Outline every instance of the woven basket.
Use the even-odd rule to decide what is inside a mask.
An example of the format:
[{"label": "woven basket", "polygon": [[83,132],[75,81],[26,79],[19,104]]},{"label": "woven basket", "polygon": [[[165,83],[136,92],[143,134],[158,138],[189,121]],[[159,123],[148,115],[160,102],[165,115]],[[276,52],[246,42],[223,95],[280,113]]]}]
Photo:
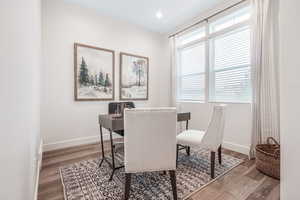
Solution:
[{"label": "woven basket", "polygon": [[[280,179],[280,145],[274,138],[270,137],[268,138],[267,139],[267,144],[260,144],[256,146],[256,168],[261,172],[267,175],[277,179]],[[271,143],[272,140],[274,144]]]}]

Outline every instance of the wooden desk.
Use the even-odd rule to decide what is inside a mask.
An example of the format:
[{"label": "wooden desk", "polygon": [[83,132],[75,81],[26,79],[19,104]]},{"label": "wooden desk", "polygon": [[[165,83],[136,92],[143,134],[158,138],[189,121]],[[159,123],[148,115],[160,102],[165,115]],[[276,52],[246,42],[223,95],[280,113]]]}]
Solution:
[{"label": "wooden desk", "polygon": [[[109,180],[112,180],[115,170],[116,170],[121,168],[125,166],[119,166],[117,167],[115,166],[114,151],[113,137],[112,135],[114,131],[117,131],[124,130],[124,122],[123,118],[117,118],[112,115],[106,114],[102,114],[98,116],[98,118],[100,129],[100,137],[102,154],[102,158],[99,164],[99,168],[102,165],[103,161],[106,161],[112,169],[113,170]],[[108,130],[110,134],[111,153],[112,159],[112,163],[109,162],[106,158],[104,153],[103,138],[103,132],[102,128],[104,128]],[[180,122],[185,121],[186,123],[186,128],[188,128],[188,121],[190,120],[191,116],[190,112],[186,112],[188,113],[178,113],[177,116],[177,121]]]}]

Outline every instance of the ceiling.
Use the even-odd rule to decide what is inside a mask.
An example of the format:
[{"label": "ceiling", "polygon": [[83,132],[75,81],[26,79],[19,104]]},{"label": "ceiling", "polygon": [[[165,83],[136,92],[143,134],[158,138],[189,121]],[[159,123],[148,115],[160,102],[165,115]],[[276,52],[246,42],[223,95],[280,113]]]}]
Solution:
[{"label": "ceiling", "polygon": [[[198,16],[203,12],[226,0],[64,0],[67,2],[80,4],[82,6],[96,9],[100,13],[104,15],[123,20],[143,27],[149,30],[161,33],[169,33],[174,30],[179,26]],[[164,16],[160,19],[156,18],[156,14],[159,10],[162,14]]]}]

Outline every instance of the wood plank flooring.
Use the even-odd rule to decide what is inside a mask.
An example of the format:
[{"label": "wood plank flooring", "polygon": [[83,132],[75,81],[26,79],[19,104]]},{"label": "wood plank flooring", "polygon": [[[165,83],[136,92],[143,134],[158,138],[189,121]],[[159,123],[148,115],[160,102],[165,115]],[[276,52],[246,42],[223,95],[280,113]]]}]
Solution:
[{"label": "wood plank flooring", "polygon": [[[266,176],[258,172],[255,168],[255,161],[247,159],[247,156],[231,151],[224,149],[223,153],[231,155],[235,157],[244,159],[245,162],[211,184],[193,195],[187,200],[279,200],[279,192],[280,190],[279,181]],[[42,169],[40,174],[38,198],[40,200],[63,200],[64,198],[63,190],[59,173],[59,167],[83,160],[97,158],[100,156],[101,151],[100,144],[92,144],[52,151],[44,153],[43,158]],[[105,146],[105,151],[110,151],[109,145],[106,141]]]}]

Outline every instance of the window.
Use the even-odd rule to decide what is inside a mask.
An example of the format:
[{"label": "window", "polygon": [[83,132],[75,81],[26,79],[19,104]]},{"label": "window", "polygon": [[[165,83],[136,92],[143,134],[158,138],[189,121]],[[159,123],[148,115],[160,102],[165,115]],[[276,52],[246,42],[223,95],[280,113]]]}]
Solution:
[{"label": "window", "polygon": [[180,66],[178,85],[180,89],[178,95],[178,99],[183,100],[194,101],[192,100],[200,101],[204,101],[205,91],[205,47],[204,43],[200,43],[195,45],[186,47],[179,50],[179,60]]},{"label": "window", "polygon": [[228,28],[232,26],[246,21],[249,20],[250,16],[250,7],[248,6],[243,8],[242,8],[229,14],[219,18],[210,23],[209,28],[210,26],[210,33],[212,33]]},{"label": "window", "polygon": [[185,34],[177,39],[177,41],[178,45],[183,46],[181,45],[185,45],[198,40],[205,37],[205,28],[203,27],[199,27],[201,28],[198,28]]},{"label": "window", "polygon": [[178,70],[178,88],[177,97],[178,101],[198,101],[221,102],[237,102],[246,103],[251,101],[251,82],[250,71],[251,67],[250,58],[250,27],[248,21],[250,17],[250,7],[244,7],[225,15],[211,20],[206,24],[178,37],[177,40]]},{"label": "window", "polygon": [[251,97],[250,72],[250,30],[248,26],[246,26],[220,36],[215,38],[210,41],[212,47],[210,71],[211,88],[210,93],[210,100],[213,101],[236,102],[249,102]]}]

